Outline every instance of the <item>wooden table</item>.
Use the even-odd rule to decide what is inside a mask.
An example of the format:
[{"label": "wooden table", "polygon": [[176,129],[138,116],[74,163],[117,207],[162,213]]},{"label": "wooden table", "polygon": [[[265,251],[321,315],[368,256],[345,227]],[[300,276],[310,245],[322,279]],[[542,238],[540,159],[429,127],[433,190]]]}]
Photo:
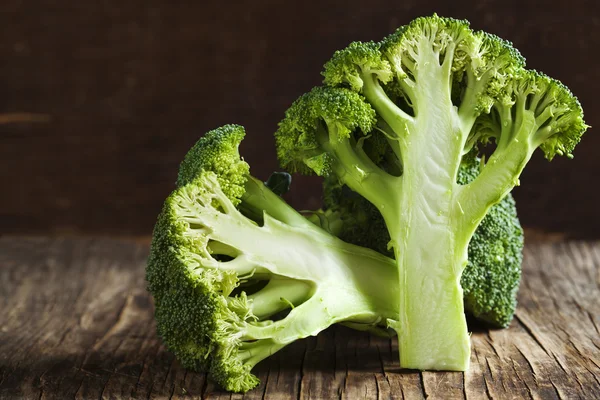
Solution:
[{"label": "wooden table", "polygon": [[[220,390],[202,374],[186,372],[156,338],[152,302],[145,289],[144,270],[148,241],[101,239],[57,239],[0,237],[0,398],[174,398],[242,398]],[[263,383],[243,397],[248,399],[339,398],[355,399],[368,398],[537,398],[600,398],[600,242],[541,242],[527,245],[517,316],[508,330],[487,330],[478,328],[473,334],[472,366],[467,374],[399,371],[395,341],[376,337],[342,327],[333,327],[316,337],[294,343],[258,366],[255,371]]]}]

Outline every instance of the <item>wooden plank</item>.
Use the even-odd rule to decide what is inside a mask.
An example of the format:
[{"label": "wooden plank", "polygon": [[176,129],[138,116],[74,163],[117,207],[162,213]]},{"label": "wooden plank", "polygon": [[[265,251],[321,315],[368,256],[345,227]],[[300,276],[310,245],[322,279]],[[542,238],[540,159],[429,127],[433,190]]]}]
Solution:
[{"label": "wooden plank", "polygon": [[[0,0],[0,51],[3,57],[0,66],[0,150],[2,190],[10,196],[0,196],[0,217],[3,233],[88,233],[149,234],[164,198],[173,189],[177,168],[185,152],[205,131],[227,123],[239,123],[247,127],[248,137],[241,149],[257,177],[264,179],[278,166],[272,136],[287,107],[303,93],[322,82],[322,65],[339,49],[356,40],[379,40],[413,18],[434,13],[469,19],[474,29],[483,29],[513,42],[526,58],[528,65],[564,82],[578,96],[586,111],[586,122],[596,129],[600,124],[600,70],[597,66],[599,2],[591,0],[547,1],[542,5],[518,0],[462,2],[407,0],[370,0],[368,8],[360,0],[347,0],[341,8],[339,2],[223,1],[188,1],[176,4],[162,0],[106,0],[102,2],[39,0]],[[537,153],[524,171],[523,186],[514,191],[525,226],[599,237],[600,209],[589,187],[597,181],[599,136],[591,131],[575,151],[575,160],[556,159],[550,165]],[[292,199],[298,209],[315,209],[321,206],[320,180],[297,178]]]},{"label": "wooden plank", "polygon": [[471,369],[466,373],[420,372],[399,370],[396,342],[339,326],[327,330],[318,336],[294,343],[259,365],[255,370],[262,382],[258,388],[244,395],[223,392],[202,374],[185,371],[155,336],[152,302],[145,290],[144,267],[148,249],[147,243],[129,240],[89,239],[29,239],[0,237],[0,398],[63,399],[67,398],[278,399],[318,399],[332,398],[355,399],[437,399],[524,398],[541,399],[600,398],[600,243],[576,242],[535,243],[526,248],[523,280],[517,317],[507,330],[489,330],[473,327]]}]

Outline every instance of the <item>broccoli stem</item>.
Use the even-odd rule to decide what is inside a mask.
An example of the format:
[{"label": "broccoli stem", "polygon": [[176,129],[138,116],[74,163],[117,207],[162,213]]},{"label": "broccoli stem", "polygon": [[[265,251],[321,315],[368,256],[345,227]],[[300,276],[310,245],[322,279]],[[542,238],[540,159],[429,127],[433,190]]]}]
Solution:
[{"label": "broccoli stem", "polygon": [[414,126],[414,119],[399,108],[387,95],[379,83],[375,75],[371,74],[364,74],[362,78],[364,82],[363,92],[366,98],[381,117],[397,135],[399,146],[392,146],[392,148],[400,160],[402,160],[402,154],[406,152],[409,132]]},{"label": "broccoli stem", "polygon": [[489,81],[490,72],[488,71],[481,77],[477,78],[472,70],[469,67],[466,71],[466,76],[467,84],[465,87],[465,92],[460,104],[458,113],[462,122],[462,130],[466,132],[470,131],[478,115],[476,111],[478,99]]},{"label": "broccoli stem", "polygon": [[[287,344],[300,339],[316,335],[330,325],[343,321],[350,320],[357,323],[370,324],[384,323],[387,317],[392,316],[395,311],[377,301],[373,301],[375,297],[349,290],[349,293],[344,294],[329,285],[322,285],[310,299],[291,310],[285,318],[268,325],[256,324],[258,325],[249,324],[244,335],[244,340],[256,340],[271,339],[276,343]],[[372,288],[371,292],[385,288]]]},{"label": "broccoli stem", "polygon": [[400,278],[399,290],[400,294],[399,322],[391,325],[397,332],[400,356],[400,365],[404,368],[450,370],[464,371],[468,368],[470,345],[463,304],[463,292],[460,285],[460,276],[467,262],[467,246],[462,238],[457,238],[452,231],[453,227],[446,225],[430,225],[423,214],[417,211],[411,220],[415,227],[420,226],[425,227],[408,230],[405,235],[395,234],[399,244],[395,249]]},{"label": "broccoli stem", "polygon": [[[284,235],[289,248],[272,246],[273,255],[261,254],[271,261],[280,260],[297,269],[297,274],[306,276],[306,281],[312,281],[310,285],[306,282],[289,279],[276,279],[256,294],[249,296],[252,300],[254,314],[260,318],[281,310],[289,308],[289,303],[281,301],[281,294],[285,292],[285,299],[296,305],[285,318],[274,322],[268,321],[248,322],[243,331],[240,353],[245,364],[252,367],[261,360],[271,355],[293,341],[317,334],[331,325],[340,322],[350,322],[372,327],[385,326],[386,321],[398,315],[397,302],[389,301],[399,297],[398,286],[391,283],[398,281],[397,272],[393,260],[367,249],[345,243],[337,239],[323,242],[324,237],[317,237],[310,252],[304,254],[305,262],[295,263],[298,250],[291,247],[304,247],[304,243],[299,243],[292,238],[292,233]],[[315,272],[306,269],[306,265],[312,265],[316,268]]]},{"label": "broccoli stem", "polygon": [[290,308],[290,305],[297,306],[307,300],[313,290],[309,283],[297,280],[281,279],[275,277],[262,289],[258,292],[248,296],[252,303],[252,311],[255,316],[262,320],[286,309]]},{"label": "broccoli stem", "polygon": [[463,294],[460,284],[461,273],[467,262],[467,253],[470,234],[460,228],[462,212],[453,199],[454,190],[457,186],[454,182],[434,179],[429,176],[427,165],[422,165],[417,169],[407,168],[403,175],[405,189],[400,195],[400,219],[388,225],[394,248],[399,274],[399,321],[390,325],[397,331],[401,364],[402,368],[456,370],[463,371],[468,368],[470,349],[470,344],[464,311]]},{"label": "broccoli stem", "polygon": [[[389,230],[399,271],[399,321],[389,324],[397,331],[401,366],[405,368],[455,370],[463,371],[468,368],[470,352],[470,342],[466,323],[460,278],[467,261],[468,244],[473,231],[462,229],[464,211],[455,199],[460,187],[455,181],[467,134],[461,131],[460,119],[445,86],[420,80],[419,84],[420,102],[430,101],[421,107],[422,113],[415,120],[415,130],[420,133],[411,137],[403,162],[402,188],[395,216],[393,210],[381,210]],[[434,66],[428,75],[436,76],[446,65]]]},{"label": "broccoli stem", "polygon": [[504,130],[512,130],[511,135],[506,134],[502,137],[511,136],[510,140],[501,141],[476,179],[461,189],[457,201],[461,203],[465,212],[463,218],[465,224],[477,225],[485,215],[490,207],[497,203],[509,193],[518,183],[519,176],[535,150],[537,143],[533,143],[536,137],[532,133],[538,129],[533,112],[525,111],[519,119],[521,123],[517,126],[510,124]]},{"label": "broccoli stem", "polygon": [[[228,270],[250,274],[254,271],[262,275],[286,278],[312,284],[317,292],[322,288],[332,295],[337,308],[326,306],[336,322],[348,319],[365,324],[397,316],[397,304],[388,300],[398,297],[397,287],[388,283],[397,280],[397,273],[392,260],[372,250],[344,242],[309,222],[307,227],[291,226],[265,214],[264,223],[260,226],[249,220],[233,207],[217,185],[212,190],[215,195],[195,202],[187,200],[180,205],[184,208],[179,211],[183,219],[192,224],[200,233],[209,232],[212,241],[221,243],[225,248],[235,249],[239,256],[228,262],[214,261],[215,266]],[[256,298],[265,313],[270,313],[279,306],[269,309],[261,305],[260,293]],[[265,301],[277,292],[274,282],[272,295],[265,293]],[[224,212],[212,207],[216,199]],[[302,289],[298,288],[298,299],[303,296]],[[284,203],[277,196],[273,203]],[[286,211],[286,217],[292,216],[292,211]],[[299,313],[296,307],[290,315]],[[315,299],[313,295],[304,305]],[[320,330],[330,325],[321,325]],[[296,300],[285,298],[293,303]],[[287,318],[276,323],[283,323]],[[281,298],[276,298],[278,304]]]},{"label": "broccoli stem", "polygon": [[335,155],[337,161],[332,163],[332,168],[339,180],[356,192],[360,193],[383,213],[382,205],[389,203],[390,199],[394,199],[397,192],[402,181],[396,177],[389,174],[377,166],[360,150],[349,140],[330,140],[329,135],[336,139],[336,129],[335,124],[327,123],[327,132],[322,125],[317,135],[317,139],[323,148],[331,154]]},{"label": "broccoli stem", "polygon": [[278,343],[271,339],[262,339],[250,342],[242,342],[238,354],[241,361],[250,369],[264,359],[272,355],[283,348],[287,344]]},{"label": "broccoli stem", "polygon": [[245,190],[240,207],[251,218],[258,221],[262,221],[264,212],[272,217],[291,226],[300,227],[313,227],[313,224],[295,210],[278,196],[266,187],[263,182],[249,175],[245,186]]}]

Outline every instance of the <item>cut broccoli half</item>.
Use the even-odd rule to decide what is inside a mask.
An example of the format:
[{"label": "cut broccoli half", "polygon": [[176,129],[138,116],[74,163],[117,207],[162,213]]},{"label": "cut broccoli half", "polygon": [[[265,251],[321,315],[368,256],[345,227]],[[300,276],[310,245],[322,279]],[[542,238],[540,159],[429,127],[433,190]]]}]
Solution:
[{"label": "cut broccoli half", "polygon": [[[548,159],[560,154],[569,157],[587,127],[579,102],[563,84],[538,72],[525,69],[524,59],[510,43],[487,33],[471,31],[467,21],[433,16],[416,19],[380,42],[354,43],[335,53],[323,71],[325,87],[318,87],[296,100],[288,110],[275,135],[280,164],[291,172],[312,173],[327,177],[332,176],[371,203],[381,214],[388,230],[399,276],[398,319],[388,321],[397,332],[401,367],[425,370],[467,370],[470,358],[470,342],[464,311],[461,277],[468,262],[468,248],[472,237],[491,207],[501,201],[519,181],[519,176],[535,150],[539,147]],[[475,179],[467,184],[456,183],[462,158],[480,143],[495,143],[495,149]],[[364,145],[375,130],[382,134],[402,171],[401,176],[383,168]],[[377,147],[375,155],[388,154]]]},{"label": "cut broccoli half", "polygon": [[248,165],[239,157],[238,146],[244,135],[243,127],[230,125],[207,133],[189,152],[180,169],[179,186],[168,198],[156,224],[147,269],[148,287],[154,298],[158,335],[187,369],[208,371],[210,377],[227,390],[243,393],[259,383],[251,371],[256,364],[293,341],[316,334],[336,322],[345,322],[358,329],[386,329],[386,320],[397,315],[397,303],[389,300],[397,297],[397,273],[392,260],[372,250],[346,243],[313,224],[290,207],[264,184],[250,175]]}]

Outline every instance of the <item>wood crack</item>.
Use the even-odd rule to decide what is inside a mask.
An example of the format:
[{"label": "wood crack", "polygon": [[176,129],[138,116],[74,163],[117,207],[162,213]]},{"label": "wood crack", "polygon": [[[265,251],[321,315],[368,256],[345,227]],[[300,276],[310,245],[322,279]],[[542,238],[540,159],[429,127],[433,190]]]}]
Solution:
[{"label": "wood crack", "polygon": [[539,346],[548,356],[551,356],[549,350],[545,347],[541,341],[534,332],[532,328],[533,327],[528,326],[520,316],[519,316],[517,312],[514,317],[521,325],[524,329],[529,335]]},{"label": "wood crack", "polygon": [[424,377],[423,372],[419,372],[421,387],[423,394],[423,395],[426,400],[429,396],[429,395],[427,392],[424,380]]},{"label": "wood crack", "polygon": [[204,373],[204,379],[202,388],[200,392],[201,392],[201,397],[204,399],[206,397],[206,393],[208,389],[208,379],[209,381],[208,373]]},{"label": "wood crack", "polygon": [[266,378],[264,383],[264,387],[261,399],[264,400],[266,399],[266,395],[269,383],[270,376],[271,372],[271,366],[269,365]]},{"label": "wood crack", "polygon": [[144,372],[146,365],[146,359],[144,359],[142,363],[142,368],[141,366],[140,372],[138,376],[131,395],[133,396],[136,392],[137,394],[137,389],[140,384],[140,380]]},{"label": "wood crack", "polygon": [[108,376],[106,380],[103,383],[102,390],[101,388],[99,399],[101,399],[104,397],[104,393],[109,381],[112,376],[112,371]]},{"label": "wood crack", "polygon": [[[373,379],[375,380],[376,394],[376,398],[379,399],[380,399],[380,391],[379,382],[375,373],[373,375]],[[365,387],[365,398],[367,398],[368,391],[368,387]]]},{"label": "wood crack", "polygon": [[550,380],[550,382],[557,396],[557,398],[561,400],[565,398],[561,395],[561,394],[558,388],[552,380]]},{"label": "wood crack", "polygon": [[300,400],[302,396],[302,388],[304,377],[304,365],[306,357],[306,355],[308,351],[308,346],[307,341],[304,341],[305,347],[302,358],[302,361],[300,367],[300,377],[298,383],[297,390],[298,396],[298,400]]},{"label": "wood crack", "polygon": [[531,372],[533,378],[536,383],[537,385],[538,383],[538,377],[533,365],[529,359],[522,351],[519,347],[520,346],[515,345],[516,350],[518,351],[526,362]]},{"label": "wood crack", "polygon": [[490,332],[488,332],[486,338],[487,341],[494,353],[500,360],[502,358],[495,347],[495,343],[494,345],[493,340],[490,335]]},{"label": "wood crack", "polygon": [[[491,399],[494,397],[491,395],[489,383],[487,378],[484,374],[484,380],[486,391],[486,395]],[[484,358],[485,362],[485,366],[487,369],[489,373],[489,375],[493,380],[493,375],[488,361],[487,358]]]},{"label": "wood crack", "polygon": [[123,316],[127,308],[130,307],[133,297],[130,293],[127,297],[120,308],[117,314],[117,318],[115,322],[105,334],[96,342],[92,348],[92,351],[96,351],[101,348],[105,341],[110,338],[123,322]]},{"label": "wood crack", "polygon": [[586,310],[586,312],[592,324],[592,325],[595,329],[597,334],[600,335],[600,327],[596,323],[594,318],[591,312],[590,312]]},{"label": "wood crack", "polygon": [[529,398],[533,400],[534,399],[532,391],[532,389],[529,385],[525,379],[523,379],[517,367],[519,365],[513,360],[511,360],[511,365],[514,372],[517,377],[522,381],[526,388],[528,393]]}]

